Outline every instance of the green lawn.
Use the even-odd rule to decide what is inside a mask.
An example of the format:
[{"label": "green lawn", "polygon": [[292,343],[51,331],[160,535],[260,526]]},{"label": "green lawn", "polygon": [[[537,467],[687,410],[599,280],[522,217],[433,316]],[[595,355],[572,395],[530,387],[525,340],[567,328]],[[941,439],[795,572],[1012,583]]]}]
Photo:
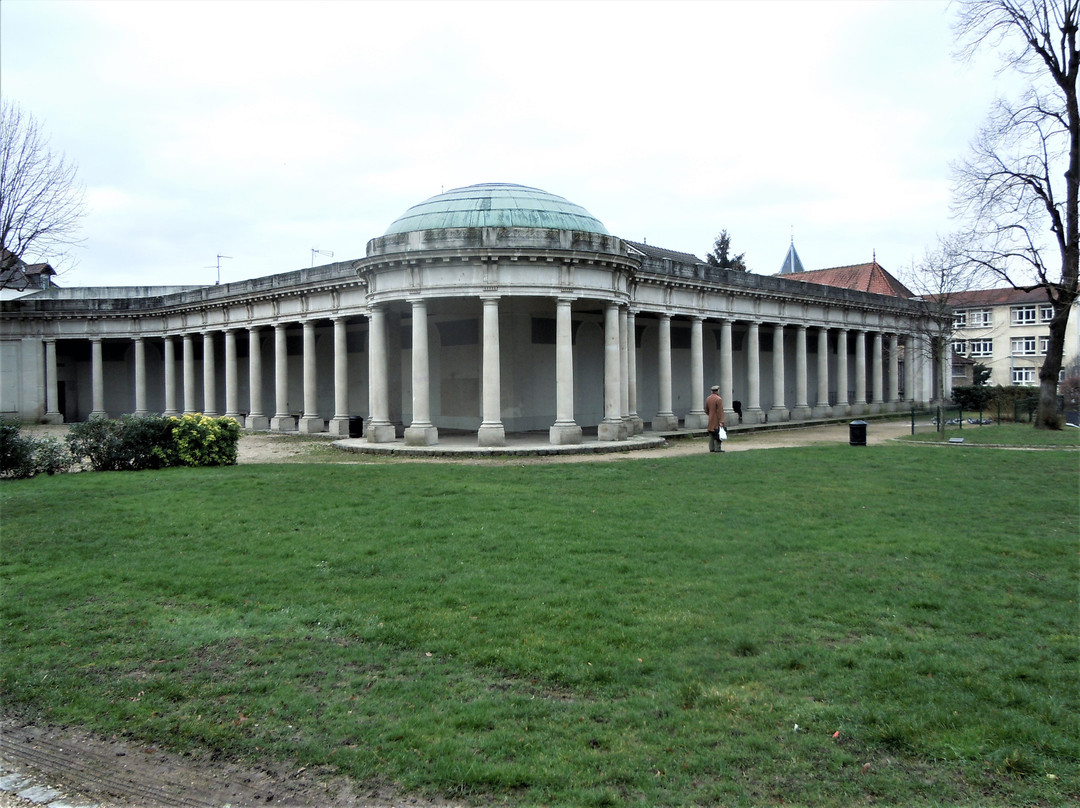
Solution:
[{"label": "green lawn", "polygon": [[836,446],[582,464],[481,466],[450,464],[288,465],[68,475],[0,485],[2,514],[1,695],[7,711],[246,759],[287,758],[462,801],[517,805],[967,805],[1068,805],[1080,800],[1080,733],[1078,729],[1078,454],[1064,451],[950,450],[892,445],[861,448]]},{"label": "green lawn", "polygon": [[977,425],[968,424],[958,425],[947,425],[944,434],[940,433],[927,422],[920,422],[916,429],[916,434],[906,439],[927,442],[943,442],[952,439],[963,438],[964,443],[985,445],[1016,446],[1035,448],[1080,448],[1080,429],[1069,427],[1059,430],[1037,430],[1030,424],[1008,422],[999,424]]}]

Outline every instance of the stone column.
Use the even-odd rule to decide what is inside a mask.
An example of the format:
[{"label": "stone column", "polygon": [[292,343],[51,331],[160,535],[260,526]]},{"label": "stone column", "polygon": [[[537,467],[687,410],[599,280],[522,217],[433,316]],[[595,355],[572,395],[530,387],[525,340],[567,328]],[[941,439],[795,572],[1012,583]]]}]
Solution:
[{"label": "stone column", "polygon": [[620,377],[620,416],[626,427],[627,436],[634,435],[634,427],[630,418],[629,397],[629,360],[628,331],[628,311],[626,306],[619,306],[619,320]]},{"label": "stone column", "polygon": [[[733,399],[733,358],[732,321],[724,318],[721,322],[721,351],[720,392],[725,408],[726,417],[734,418]],[[729,422],[733,425],[737,422],[733,420]]]},{"label": "stone column", "polygon": [[176,369],[175,346],[173,338],[166,334],[163,338],[164,386],[164,408],[163,415],[173,417],[178,416],[176,392]]},{"label": "stone column", "polygon": [[298,431],[305,434],[320,433],[324,431],[324,422],[318,412],[317,389],[317,366],[315,322],[309,319],[302,322],[303,336],[303,413],[298,422]]},{"label": "stone column", "polygon": [[364,430],[367,441],[373,443],[392,442],[396,436],[396,429],[389,419],[389,398],[386,321],[385,304],[376,304],[371,306],[368,313],[369,325],[369,419]]},{"label": "stone column", "polygon": [[288,388],[288,356],[287,351],[286,324],[276,323],[274,327],[275,349],[275,411],[270,423],[271,429],[278,431],[292,431],[296,429],[296,421],[289,411]]},{"label": "stone column", "polygon": [[91,366],[92,374],[92,410],[89,417],[107,417],[104,405],[104,388],[102,342],[100,337],[91,338],[92,358]]},{"label": "stone column", "polygon": [[701,430],[707,427],[708,419],[704,411],[704,372],[703,337],[703,318],[694,316],[691,320],[691,344],[690,369],[691,373],[690,386],[691,408],[684,420],[684,428]]},{"label": "stone column", "polygon": [[627,370],[628,376],[627,380],[629,419],[632,434],[641,434],[643,430],[643,421],[637,411],[637,375],[636,352],[636,313],[632,310],[627,310]]},{"label": "stone column", "polygon": [[505,446],[505,430],[501,418],[501,390],[499,296],[482,296],[483,312],[482,379],[482,422],[478,431],[478,446]]},{"label": "stone column", "polygon": [[760,405],[760,324],[757,320],[749,324],[747,339],[748,377],[749,386],[748,397],[748,406],[744,412],[744,419],[749,423],[760,423],[764,421],[764,413]]},{"label": "stone column", "polygon": [[212,331],[203,332],[203,414],[209,416],[216,416],[216,372],[214,352],[214,340]]},{"label": "stone column", "polygon": [[883,375],[883,334],[879,331],[874,333],[873,344],[872,368],[873,378],[873,401],[870,407],[871,413],[880,413],[883,409],[884,392]]},{"label": "stone column", "polygon": [[147,403],[146,374],[145,341],[144,337],[135,337],[134,342],[134,364],[135,402],[134,415],[144,415],[148,414]]},{"label": "stone column", "polygon": [[803,420],[809,418],[812,412],[808,402],[808,366],[807,343],[807,326],[799,325],[796,332],[796,402],[791,414],[792,419]]},{"label": "stone column", "polygon": [[248,330],[249,352],[249,411],[245,424],[246,428],[254,430],[265,430],[269,428],[269,420],[263,409],[262,385],[263,381],[260,330],[260,326],[250,326]]},{"label": "stone column", "polygon": [[237,359],[236,328],[230,328],[225,331],[224,339],[225,343],[225,416],[241,422],[242,421],[239,410],[239,388]]},{"label": "stone column", "polygon": [[904,377],[904,392],[905,402],[908,407],[913,407],[916,400],[916,377],[915,372],[917,367],[916,354],[916,342],[913,334],[907,334],[905,338]]},{"label": "stone column", "polygon": [[621,383],[620,374],[621,362],[619,316],[619,307],[617,303],[611,302],[605,306],[604,353],[604,417],[598,428],[598,439],[602,441],[613,441],[624,440],[628,437],[626,426],[621,417]]},{"label": "stone column", "polygon": [[839,329],[837,339],[837,403],[834,408],[834,415],[843,417],[848,415],[850,411],[849,401],[848,360],[847,346],[848,336],[848,329]]},{"label": "stone column", "polygon": [[826,418],[831,416],[833,410],[829,404],[828,351],[828,329],[823,327],[818,329],[818,361],[817,396],[815,405],[812,412],[814,418]]},{"label": "stone column", "polygon": [[50,424],[64,424],[63,414],[58,411],[58,393],[56,339],[51,339],[44,340],[45,350],[46,410],[44,414],[44,422]]},{"label": "stone column", "polygon": [[334,359],[334,390],[335,404],[333,417],[329,423],[329,433],[338,436],[349,437],[349,418],[350,414],[347,342],[347,318],[338,316],[333,319]]},{"label": "stone column", "polygon": [[193,335],[185,333],[182,338],[183,386],[183,412],[188,413],[195,413],[197,409],[195,394],[195,376]]},{"label": "stone column", "polygon": [[671,319],[669,314],[664,313],[659,316],[658,352],[658,410],[654,417],[652,424],[653,431],[673,431],[678,429],[678,420],[672,409],[671,347]]},{"label": "stone column", "polygon": [[784,349],[784,326],[780,322],[773,325],[773,403],[768,414],[770,420],[777,422],[787,421],[790,416],[789,412],[785,405],[785,372]]},{"label": "stone column", "polygon": [[866,392],[866,332],[859,329],[856,333],[855,370],[855,395],[851,411],[855,415],[861,415],[867,411]]},{"label": "stone column", "polygon": [[438,444],[438,433],[430,419],[430,383],[428,329],[426,302],[423,298],[412,299],[412,423],[405,431],[405,444],[412,446],[426,446]]},{"label": "stone column", "polygon": [[582,429],[574,420],[574,381],[571,314],[572,298],[558,298],[556,302],[556,420],[549,431],[549,442],[554,445],[576,445],[582,443]]},{"label": "stone column", "polygon": [[894,412],[898,410],[899,394],[899,337],[895,333],[890,335],[889,340],[888,390],[888,397],[886,403],[887,411]]}]

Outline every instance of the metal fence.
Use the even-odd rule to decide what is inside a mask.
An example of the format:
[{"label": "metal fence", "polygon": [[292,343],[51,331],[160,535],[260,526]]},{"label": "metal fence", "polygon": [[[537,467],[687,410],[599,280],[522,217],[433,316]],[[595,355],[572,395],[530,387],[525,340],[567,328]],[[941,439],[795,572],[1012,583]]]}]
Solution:
[{"label": "metal fence", "polygon": [[966,411],[954,404],[924,409],[913,408],[910,412],[911,422],[911,434],[939,431],[939,425],[944,421],[945,428],[952,429],[974,428],[993,425],[1001,422],[1000,413],[984,411]]}]

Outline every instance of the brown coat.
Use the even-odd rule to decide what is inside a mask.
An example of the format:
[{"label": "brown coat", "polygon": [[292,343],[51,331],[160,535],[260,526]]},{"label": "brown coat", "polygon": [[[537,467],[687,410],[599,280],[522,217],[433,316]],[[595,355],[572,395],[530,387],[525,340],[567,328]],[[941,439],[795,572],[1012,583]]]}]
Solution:
[{"label": "brown coat", "polygon": [[722,399],[717,393],[714,392],[709,395],[705,402],[705,411],[708,416],[707,430],[711,432],[720,427],[726,427],[725,420],[725,414]]}]

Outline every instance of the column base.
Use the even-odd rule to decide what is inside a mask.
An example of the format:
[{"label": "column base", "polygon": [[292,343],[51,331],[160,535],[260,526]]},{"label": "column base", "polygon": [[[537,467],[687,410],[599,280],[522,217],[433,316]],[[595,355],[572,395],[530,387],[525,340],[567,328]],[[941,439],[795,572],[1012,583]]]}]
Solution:
[{"label": "column base", "polygon": [[350,434],[349,417],[335,417],[328,422],[327,428],[327,432],[332,435],[340,437],[349,437]]},{"label": "column base", "polygon": [[834,405],[832,411],[833,417],[845,417],[850,414],[850,405],[846,403]]},{"label": "column base", "polygon": [[806,420],[812,417],[812,409],[807,405],[793,407],[790,413],[790,420]]},{"label": "column base", "polygon": [[868,405],[868,413],[875,414],[883,412],[883,406],[881,402],[874,402]]},{"label": "column base", "polygon": [[173,409],[174,410],[165,410],[161,413],[163,417],[179,417],[181,413],[177,410]]},{"label": "column base", "polygon": [[759,407],[744,409],[743,418],[743,422],[750,424],[765,423],[765,412]]},{"label": "column base", "polygon": [[325,421],[319,417],[304,416],[299,419],[298,424],[298,431],[303,434],[310,434],[321,433],[325,431]]},{"label": "column base", "polygon": [[506,443],[504,427],[502,423],[496,423],[486,424],[482,423],[479,428],[477,434],[478,446],[483,447],[495,447],[504,446]]},{"label": "column base", "polygon": [[786,407],[779,406],[775,406],[769,409],[768,416],[770,421],[775,422],[781,422],[788,421],[790,417],[790,414]]},{"label": "column base", "polygon": [[365,436],[368,443],[384,443],[393,442],[396,438],[396,430],[395,425],[387,421],[385,422],[379,422],[369,421],[365,426]]},{"label": "column base", "polygon": [[259,431],[268,430],[270,426],[269,419],[267,416],[259,414],[249,414],[244,421],[244,425],[246,429]]},{"label": "column base", "polygon": [[624,419],[624,421],[628,424],[629,434],[634,435],[642,434],[644,430],[644,421],[635,413]]},{"label": "column base", "polygon": [[274,431],[289,432],[296,430],[296,418],[292,416],[283,416],[275,415],[270,420],[270,429]]},{"label": "column base", "polygon": [[41,424],[60,425],[64,423],[64,419],[62,414],[58,412],[46,412],[41,419]]},{"label": "column base", "polygon": [[94,410],[89,413],[88,419],[103,418],[108,418],[108,413],[103,410]]},{"label": "column base", "polygon": [[417,424],[406,428],[404,435],[405,444],[409,446],[431,446],[438,444],[438,433],[437,428],[430,424]]},{"label": "column base", "polygon": [[578,445],[582,443],[582,427],[571,421],[569,422],[557,422],[549,429],[549,442],[553,445]]},{"label": "column base", "polygon": [[815,418],[829,418],[832,414],[832,407],[828,405],[821,405],[819,406],[815,406],[812,411],[812,416]]},{"label": "column base", "polygon": [[701,411],[692,411],[687,414],[684,419],[684,429],[700,430],[706,428],[709,420],[703,410]]},{"label": "column base", "polygon": [[885,411],[890,413],[899,411],[900,407],[899,402],[895,401],[891,401],[885,403]]},{"label": "column base", "polygon": [[629,436],[626,424],[620,420],[618,421],[602,421],[598,426],[598,440],[603,441],[625,441]]},{"label": "column base", "polygon": [[674,431],[678,430],[678,419],[671,411],[664,413],[659,413],[655,414],[651,423],[652,431]]}]

